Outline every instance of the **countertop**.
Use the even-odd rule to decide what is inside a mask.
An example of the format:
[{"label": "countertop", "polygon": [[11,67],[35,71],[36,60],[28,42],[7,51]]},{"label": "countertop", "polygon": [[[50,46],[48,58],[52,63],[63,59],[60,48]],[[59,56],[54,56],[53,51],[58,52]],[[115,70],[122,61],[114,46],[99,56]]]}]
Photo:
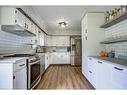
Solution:
[{"label": "countertop", "polygon": [[116,58],[102,57],[98,56],[90,56],[88,57],[93,57],[94,58],[103,60],[113,63],[125,66],[127,66],[127,60],[120,59]]},{"label": "countertop", "polygon": [[9,58],[4,58],[0,59],[0,63],[15,63],[16,61],[25,60],[28,58],[26,57],[7,57]]}]

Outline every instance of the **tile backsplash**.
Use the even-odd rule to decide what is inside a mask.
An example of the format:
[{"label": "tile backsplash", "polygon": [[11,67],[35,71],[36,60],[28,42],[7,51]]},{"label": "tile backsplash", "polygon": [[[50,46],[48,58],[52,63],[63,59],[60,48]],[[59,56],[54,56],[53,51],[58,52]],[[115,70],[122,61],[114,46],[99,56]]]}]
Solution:
[{"label": "tile backsplash", "polygon": [[0,32],[0,54],[4,54],[8,53],[6,54],[11,53],[30,53],[35,51],[30,47],[32,46],[28,45],[24,44],[24,43],[29,41],[31,39],[27,39],[24,37],[18,36],[7,32],[1,31]]},{"label": "tile backsplash", "polygon": [[[120,38],[127,37],[127,20],[126,20],[124,21],[123,21],[117,24],[105,29],[104,32],[105,30],[105,38],[109,40],[111,39],[115,39]],[[120,42],[118,43],[108,44],[106,45],[106,49],[108,52],[112,50],[115,51],[115,57],[122,56],[127,56],[127,42]]]}]

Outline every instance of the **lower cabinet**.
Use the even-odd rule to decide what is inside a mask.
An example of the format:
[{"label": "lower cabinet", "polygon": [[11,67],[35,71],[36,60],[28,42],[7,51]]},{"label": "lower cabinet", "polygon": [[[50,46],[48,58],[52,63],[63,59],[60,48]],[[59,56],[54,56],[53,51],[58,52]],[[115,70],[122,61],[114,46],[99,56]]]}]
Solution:
[{"label": "lower cabinet", "polygon": [[111,68],[110,64],[104,62],[100,60],[95,60],[96,68],[96,89],[110,89],[110,80],[111,74],[110,76],[111,72]]},{"label": "lower cabinet", "polygon": [[65,52],[53,52],[55,53],[51,53],[51,62],[52,60],[51,64],[70,64],[70,53],[69,52],[63,53]]},{"label": "lower cabinet", "polygon": [[14,89],[27,89],[27,83],[26,79],[27,81],[26,72],[26,68],[24,68],[14,73],[13,79]]},{"label": "lower cabinet", "polygon": [[12,59],[10,58],[9,60],[9,58],[3,62],[0,62],[0,77],[1,75],[0,80],[0,89],[8,89],[6,90],[13,89],[20,89],[24,90],[22,89],[27,89],[27,70],[26,63],[26,59],[19,59],[18,61],[18,58],[14,60],[16,60],[15,63],[12,57]]},{"label": "lower cabinet", "polygon": [[95,88],[96,89],[127,89],[127,67],[121,65],[115,64],[105,61],[97,59],[90,57],[88,57],[87,65],[86,63],[85,66],[85,70],[86,68],[84,75],[85,73],[85,76],[88,80]]},{"label": "lower cabinet", "polygon": [[127,89],[127,68],[123,68],[122,66],[115,65],[111,65],[111,88],[120,89]]},{"label": "lower cabinet", "polygon": [[95,63],[93,58],[88,58],[88,64],[87,65],[88,69],[87,73],[88,71],[88,76],[87,74],[89,82],[95,87],[96,85],[96,63]]},{"label": "lower cabinet", "polygon": [[49,61],[50,57],[49,59],[49,53],[45,54],[45,70],[49,67],[50,63],[50,59]]}]

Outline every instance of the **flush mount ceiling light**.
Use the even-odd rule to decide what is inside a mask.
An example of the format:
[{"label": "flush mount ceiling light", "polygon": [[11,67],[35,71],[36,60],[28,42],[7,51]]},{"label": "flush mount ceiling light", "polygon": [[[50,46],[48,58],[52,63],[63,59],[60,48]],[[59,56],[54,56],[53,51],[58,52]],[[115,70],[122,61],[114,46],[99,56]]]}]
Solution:
[{"label": "flush mount ceiling light", "polygon": [[58,22],[58,25],[62,28],[66,27],[67,25],[68,24],[64,21],[60,21],[62,22]]}]

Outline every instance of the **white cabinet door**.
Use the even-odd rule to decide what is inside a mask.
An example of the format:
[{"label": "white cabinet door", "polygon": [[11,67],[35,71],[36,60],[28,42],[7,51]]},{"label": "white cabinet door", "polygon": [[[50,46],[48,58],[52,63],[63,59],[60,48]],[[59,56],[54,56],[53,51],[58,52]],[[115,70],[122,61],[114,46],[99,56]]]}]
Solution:
[{"label": "white cabinet door", "polygon": [[112,89],[127,89],[127,68],[123,68],[122,66],[115,65],[111,65],[112,70],[111,71],[111,83]]},{"label": "white cabinet door", "polygon": [[36,34],[36,25],[35,24],[31,22],[31,32],[34,34]]},{"label": "white cabinet door", "polygon": [[52,59],[52,63],[50,64],[70,64],[70,54],[68,52],[64,53],[61,53],[57,52],[59,53],[55,52],[53,53],[51,53]]},{"label": "white cabinet door", "polygon": [[43,46],[44,46],[44,34],[41,30],[38,35],[38,45]]},{"label": "white cabinet door", "polygon": [[3,63],[0,64],[0,77],[1,75],[0,80],[0,87],[1,91],[3,89],[7,89],[5,90],[9,89],[13,89],[13,64],[9,63],[8,64],[3,62]]},{"label": "white cabinet door", "polygon": [[49,60],[49,54],[45,54],[45,69],[47,69],[48,68],[50,63]]},{"label": "white cabinet door", "polygon": [[24,68],[14,73],[14,80],[13,78],[14,89],[27,89],[27,75],[26,68]]},{"label": "white cabinet door", "polygon": [[30,31],[31,31],[31,22],[26,16],[25,18],[25,28]]},{"label": "white cabinet door", "polygon": [[51,36],[51,46],[70,46],[70,41],[69,36]]},{"label": "white cabinet door", "polygon": [[96,60],[96,81],[97,79],[96,89],[110,89],[110,84],[111,86],[110,82],[111,74],[110,76],[111,72],[111,68],[110,64],[106,63],[101,60]]},{"label": "white cabinet door", "polygon": [[88,79],[88,59],[87,61],[88,54],[87,43],[85,30],[86,30],[88,24],[87,23],[87,16],[85,16],[82,21],[81,26],[82,24],[82,72],[87,79]]},{"label": "white cabinet door", "polygon": [[24,28],[25,28],[25,17],[21,12],[16,9],[15,12],[15,24],[17,24]]},{"label": "white cabinet door", "polygon": [[88,57],[88,64],[87,62],[88,66],[88,72],[87,70],[88,74],[88,79],[91,84],[95,87],[96,87],[96,64],[94,59],[90,57]]}]

